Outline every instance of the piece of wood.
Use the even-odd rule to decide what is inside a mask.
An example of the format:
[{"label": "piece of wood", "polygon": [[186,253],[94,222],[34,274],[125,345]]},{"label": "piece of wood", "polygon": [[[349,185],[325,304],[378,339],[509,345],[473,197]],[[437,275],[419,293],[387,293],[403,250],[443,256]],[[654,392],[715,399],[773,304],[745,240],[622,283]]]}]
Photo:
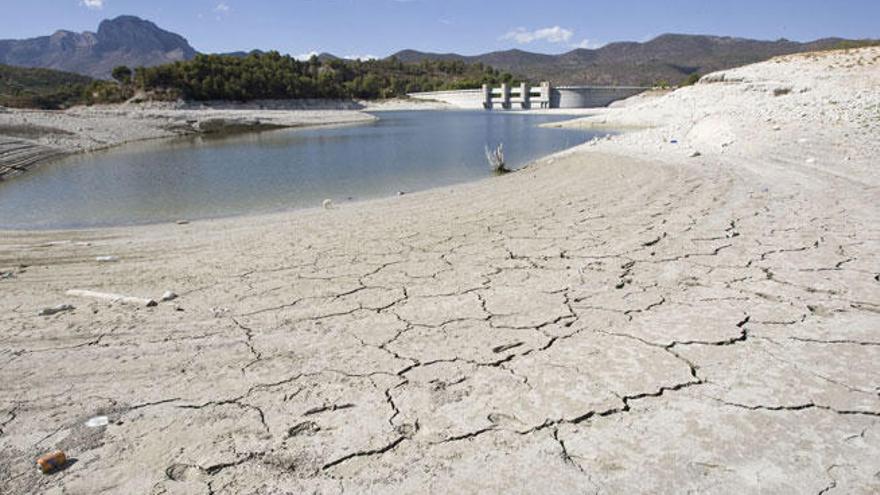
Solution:
[{"label": "piece of wood", "polygon": [[152,299],[141,298],[122,295],[109,293],[104,293],[86,290],[81,290],[73,289],[67,291],[67,295],[78,297],[106,300],[113,302],[151,307],[156,306],[157,302]]}]

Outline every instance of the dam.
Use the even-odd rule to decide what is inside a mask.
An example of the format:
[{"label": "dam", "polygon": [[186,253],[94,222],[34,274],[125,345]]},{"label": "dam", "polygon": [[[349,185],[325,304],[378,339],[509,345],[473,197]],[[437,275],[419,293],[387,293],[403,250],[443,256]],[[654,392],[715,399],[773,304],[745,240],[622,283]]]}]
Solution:
[{"label": "dam", "polygon": [[615,101],[625,99],[650,89],[646,87],[610,86],[553,86],[548,82],[543,82],[538,86],[531,86],[525,83],[518,85],[503,84],[496,88],[485,85],[480,89],[441,91],[411,93],[407,95],[413,99],[440,101],[464,109],[488,109],[523,110],[553,108],[597,108],[607,106]]}]

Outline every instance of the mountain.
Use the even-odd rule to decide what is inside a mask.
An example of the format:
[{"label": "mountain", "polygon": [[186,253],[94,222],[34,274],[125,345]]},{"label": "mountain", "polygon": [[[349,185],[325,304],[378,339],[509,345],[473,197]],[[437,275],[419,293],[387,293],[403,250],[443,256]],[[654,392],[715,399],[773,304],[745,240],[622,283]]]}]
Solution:
[{"label": "mountain", "polygon": [[[644,43],[632,42],[612,43],[598,49],[577,49],[558,55],[539,54],[515,49],[472,56],[465,56],[453,53],[428,53],[405,49],[392,56],[405,63],[411,63],[429,60],[481,63],[532,81],[548,80],[556,84],[649,85],[664,81],[675,85],[693,74],[702,74],[765,60],[778,55],[832,48],[848,42],[837,37],[802,43],[786,40],[762,41],[739,38],[699,35],[665,34]],[[56,69],[107,79],[115,65],[150,66],[192,59],[197,53],[182,36],[163,30],[151,22],[132,16],[123,16],[101,22],[97,32],[74,33],[69,31],[58,31],[54,35],[24,40],[0,40],[0,64]],[[339,58],[323,52],[318,58],[324,62]],[[233,52],[225,55],[242,57],[254,52]]]},{"label": "mountain", "polygon": [[77,33],[61,30],[52,35],[24,40],[0,40],[0,63],[17,66],[45,68],[74,72],[98,78],[109,78],[113,68],[120,65],[133,67],[157,65],[194,58],[196,52],[182,36],[163,30],[151,22],[132,16],[121,16],[114,19],[102,21],[96,33],[89,32]]},{"label": "mountain", "polygon": [[693,73],[701,74],[762,61],[780,55],[833,48],[846,41],[838,38],[830,38],[803,43],[786,40],[764,41],[737,38],[700,35],[665,34],[643,43],[633,42],[612,43],[598,49],[577,49],[558,55],[537,54],[519,50],[498,51],[474,56],[465,56],[452,53],[428,53],[405,49],[391,56],[403,62],[412,63],[424,60],[458,60],[469,63],[482,63],[534,81],[548,80],[556,84],[635,85],[649,85],[662,81],[677,84]]}]

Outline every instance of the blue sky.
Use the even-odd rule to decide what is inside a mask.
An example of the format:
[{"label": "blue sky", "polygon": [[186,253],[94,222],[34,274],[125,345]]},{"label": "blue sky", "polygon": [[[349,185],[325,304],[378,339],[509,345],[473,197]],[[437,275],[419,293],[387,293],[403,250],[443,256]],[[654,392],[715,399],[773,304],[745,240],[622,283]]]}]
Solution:
[{"label": "blue sky", "polygon": [[880,37],[880,0],[524,0],[491,1],[479,0],[0,0],[0,38],[21,38],[49,34],[60,28],[76,31],[95,30],[101,19],[124,14],[139,15],[188,38],[197,51],[218,52],[257,48],[274,49],[295,55],[326,51],[342,56],[386,56],[402,48],[470,54],[510,48],[557,54],[578,46],[595,47],[609,42],[627,40],[644,41],[665,32],[714,34],[766,39],[786,38],[800,41],[832,36],[857,38]]}]

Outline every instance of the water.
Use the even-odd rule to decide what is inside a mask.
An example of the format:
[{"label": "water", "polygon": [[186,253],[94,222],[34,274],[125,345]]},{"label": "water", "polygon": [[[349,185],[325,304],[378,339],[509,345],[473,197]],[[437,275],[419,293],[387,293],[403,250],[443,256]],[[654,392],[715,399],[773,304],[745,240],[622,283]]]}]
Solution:
[{"label": "water", "polygon": [[105,152],[73,156],[40,167],[20,177],[0,184],[0,227],[38,229],[128,225],[268,212],[319,206],[326,197],[338,203],[393,195],[484,178],[491,175],[483,149],[503,141],[509,168],[517,168],[543,156],[585,142],[599,133],[571,130],[537,128],[539,124],[557,121],[565,117],[489,112],[390,112],[379,114],[380,120],[372,124],[346,127],[272,131],[217,138],[202,137],[133,144]]}]

